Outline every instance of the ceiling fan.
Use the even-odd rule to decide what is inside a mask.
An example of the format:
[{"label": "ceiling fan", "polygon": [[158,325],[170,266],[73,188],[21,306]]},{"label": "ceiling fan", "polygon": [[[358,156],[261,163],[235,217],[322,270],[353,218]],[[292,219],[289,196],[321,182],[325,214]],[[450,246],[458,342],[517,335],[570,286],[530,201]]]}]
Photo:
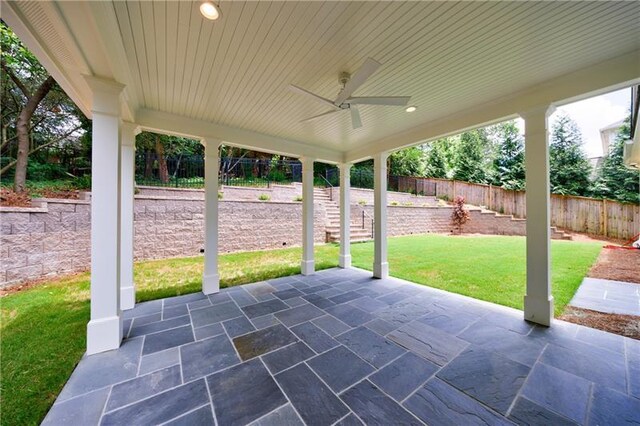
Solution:
[{"label": "ceiling fan", "polygon": [[301,121],[305,122],[313,120],[345,110],[349,110],[351,114],[352,125],[354,129],[362,127],[362,120],[358,109],[358,105],[375,105],[398,106],[406,106],[411,97],[402,96],[362,97],[350,97],[371,75],[375,73],[382,64],[369,57],[360,68],[352,75],[346,72],[341,73],[339,77],[339,82],[342,87],[334,102],[295,85],[290,85],[289,88],[298,93],[305,95],[326,106],[331,107],[331,110]]}]

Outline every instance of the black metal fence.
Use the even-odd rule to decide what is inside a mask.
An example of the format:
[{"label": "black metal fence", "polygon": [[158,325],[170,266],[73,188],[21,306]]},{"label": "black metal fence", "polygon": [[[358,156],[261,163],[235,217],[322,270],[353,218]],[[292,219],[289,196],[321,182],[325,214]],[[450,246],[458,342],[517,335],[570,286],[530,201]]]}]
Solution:
[{"label": "black metal fence", "polygon": [[[158,157],[154,152],[138,152],[136,156],[136,184],[141,185],[189,188],[204,188],[204,159],[202,155]],[[269,187],[273,183],[288,184],[294,182],[301,182],[302,174],[302,164],[296,160],[266,159],[225,157],[220,160],[219,180],[221,184],[235,186]],[[420,178],[397,176],[388,176],[388,189],[393,191],[408,192],[423,195],[435,195],[435,185]],[[353,167],[351,171],[351,186],[355,188],[362,188],[373,189],[374,185],[373,170],[363,167]],[[315,186],[339,186],[339,169],[334,166],[328,166],[323,173],[315,177]]]},{"label": "black metal fence", "polygon": [[[204,187],[204,158],[198,155],[190,156],[178,156],[158,157],[155,153],[143,152],[136,155],[136,184],[142,185],[170,187],[199,188]],[[219,182],[225,185],[267,187],[272,183],[282,183],[301,182],[302,172],[302,164],[296,160],[282,160],[243,158],[227,158],[220,159]]]}]

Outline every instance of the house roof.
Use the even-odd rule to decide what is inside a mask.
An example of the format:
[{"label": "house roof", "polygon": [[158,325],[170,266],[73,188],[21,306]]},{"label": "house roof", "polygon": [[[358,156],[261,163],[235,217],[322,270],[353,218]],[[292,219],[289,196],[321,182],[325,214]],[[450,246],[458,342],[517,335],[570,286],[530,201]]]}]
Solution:
[{"label": "house roof", "polygon": [[[87,115],[91,115],[91,91],[82,75],[92,75],[116,80],[126,86],[123,99],[125,119],[141,124],[146,129],[198,137],[212,137],[233,144],[293,155],[307,155],[331,162],[360,160],[380,151],[390,150],[510,117],[543,104],[568,102],[582,96],[617,89],[640,81],[640,3],[632,2],[221,2],[223,17],[216,22],[203,19],[198,10],[198,2],[103,1],[99,2],[18,2],[4,2],[4,18]],[[342,71],[353,72],[370,56],[384,65],[355,94],[359,96],[410,96],[418,111],[408,114],[401,107],[361,106],[363,127],[353,131],[348,112],[305,123],[299,121],[327,110],[286,88],[293,83],[333,100],[339,90],[338,77]]]}]

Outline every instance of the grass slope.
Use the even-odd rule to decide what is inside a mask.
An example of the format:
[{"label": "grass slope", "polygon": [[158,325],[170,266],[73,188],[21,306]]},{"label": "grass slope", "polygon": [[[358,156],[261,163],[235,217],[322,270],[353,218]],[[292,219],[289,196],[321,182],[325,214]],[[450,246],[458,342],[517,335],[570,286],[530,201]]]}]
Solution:
[{"label": "grass slope", "polygon": [[[1,369],[2,379],[0,391],[2,412],[1,424],[39,424],[84,352],[86,325],[89,319],[89,273],[51,280],[45,284],[1,299]],[[392,275],[405,279],[481,299],[521,309],[525,285],[525,239],[520,237],[453,237],[434,235],[389,238],[389,262]],[[198,291],[201,287],[202,257],[139,262],[135,266],[135,276],[138,302]],[[301,248],[220,255],[220,274],[223,287],[300,273]],[[599,244],[552,241],[554,295],[556,302],[556,315],[560,314],[600,251]],[[317,270],[337,266],[338,248],[335,244],[315,248]],[[373,260],[373,243],[352,245],[353,265],[370,270]]]}]

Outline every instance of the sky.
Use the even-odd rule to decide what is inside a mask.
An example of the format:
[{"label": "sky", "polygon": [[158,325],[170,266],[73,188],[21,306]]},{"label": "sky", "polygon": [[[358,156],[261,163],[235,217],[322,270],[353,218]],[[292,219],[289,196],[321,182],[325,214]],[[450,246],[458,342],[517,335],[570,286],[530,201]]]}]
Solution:
[{"label": "sky", "polygon": [[569,115],[577,124],[581,131],[584,145],[583,148],[589,158],[603,155],[599,130],[625,118],[628,114],[630,103],[631,89],[625,89],[566,105],[557,108],[556,112],[551,117],[551,121],[561,110]]}]

